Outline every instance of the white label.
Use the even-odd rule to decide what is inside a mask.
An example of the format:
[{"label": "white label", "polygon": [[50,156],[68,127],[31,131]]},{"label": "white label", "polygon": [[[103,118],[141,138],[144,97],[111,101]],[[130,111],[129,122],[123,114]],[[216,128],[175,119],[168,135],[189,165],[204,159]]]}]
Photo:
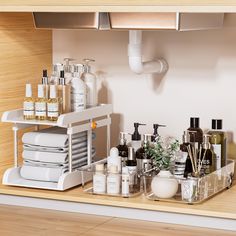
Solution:
[{"label": "white label", "polygon": [[45,116],[46,118],[46,102],[36,102],[35,105],[35,115],[38,116]]},{"label": "white label", "polygon": [[122,195],[129,195],[129,175],[122,175]]},{"label": "white label", "polygon": [[48,105],[48,112],[47,110],[48,114],[48,117],[58,117],[59,115],[59,104],[57,103],[50,103],[46,104]]},{"label": "white label", "polygon": [[77,93],[73,93],[72,96],[72,105],[73,111],[81,111],[85,109],[86,107],[86,97],[83,91]]},{"label": "white label", "polygon": [[127,166],[130,179],[129,177],[129,183],[130,185],[134,185],[135,183],[135,179],[137,171],[137,167],[135,166]]},{"label": "white label", "polygon": [[117,173],[117,175],[108,175],[107,180],[107,193],[110,194],[119,194],[120,192],[120,177]]},{"label": "white label", "polygon": [[33,116],[34,114],[34,102],[30,101],[25,101],[23,104],[23,111],[24,109],[23,114],[25,116]]},{"label": "white label", "polygon": [[96,193],[100,194],[105,193],[106,189],[106,176],[103,174],[95,174],[93,177],[93,192]]},{"label": "white label", "polygon": [[215,155],[216,153],[216,169],[220,169],[221,167],[221,144],[214,144],[212,145]]}]

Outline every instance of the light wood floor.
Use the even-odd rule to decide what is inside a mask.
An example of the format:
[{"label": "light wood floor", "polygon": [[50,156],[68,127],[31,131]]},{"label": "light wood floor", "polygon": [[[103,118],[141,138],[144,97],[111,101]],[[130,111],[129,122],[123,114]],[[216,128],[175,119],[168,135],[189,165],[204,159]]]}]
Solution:
[{"label": "light wood floor", "polygon": [[235,236],[236,232],[214,230],[176,225],[158,223],[117,218],[97,216],[83,214],[62,212],[56,211],[36,209],[22,207],[8,206],[0,205],[0,235],[5,236],[45,236],[49,236],[53,235],[58,236],[73,236],[77,235],[92,236],[103,236],[107,235],[112,236],[116,236],[120,235],[125,236],[171,236],[200,236],[204,235],[211,236]]}]

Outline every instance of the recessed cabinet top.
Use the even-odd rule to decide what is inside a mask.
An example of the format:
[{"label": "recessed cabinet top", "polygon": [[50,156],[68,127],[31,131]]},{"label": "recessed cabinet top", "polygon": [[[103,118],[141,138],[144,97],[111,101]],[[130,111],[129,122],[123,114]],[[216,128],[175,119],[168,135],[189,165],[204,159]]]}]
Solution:
[{"label": "recessed cabinet top", "polygon": [[227,0],[229,1],[221,0],[79,0],[81,1],[75,0],[31,0],[0,0],[0,12],[219,12],[236,12],[236,0]]}]

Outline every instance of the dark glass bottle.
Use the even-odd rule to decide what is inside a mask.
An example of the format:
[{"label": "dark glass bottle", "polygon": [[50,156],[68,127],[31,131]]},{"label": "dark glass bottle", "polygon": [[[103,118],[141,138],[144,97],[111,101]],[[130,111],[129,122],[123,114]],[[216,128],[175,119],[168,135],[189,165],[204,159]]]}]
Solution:
[{"label": "dark glass bottle", "polygon": [[216,159],[211,147],[210,140],[211,135],[205,134],[203,136],[203,142],[202,146],[201,155],[199,162],[202,162],[202,164],[200,172],[200,176],[203,176],[215,171],[216,169]]},{"label": "dark glass bottle", "polygon": [[211,135],[210,142],[212,144],[213,150],[216,156],[216,169],[219,169],[226,165],[227,157],[227,140],[225,132],[222,131],[222,120],[218,120],[214,119],[212,121],[212,130],[207,133],[210,135]]},{"label": "dark glass bottle", "polygon": [[190,132],[190,141],[192,145],[194,143],[198,145],[194,146],[199,149],[203,141],[203,132],[201,128],[199,126],[199,118],[197,117],[191,117],[190,120],[190,128],[189,126],[188,131],[192,131],[194,132]]},{"label": "dark glass bottle", "polygon": [[127,134],[123,132],[120,132],[120,137],[119,146],[118,144],[117,148],[119,152],[119,156],[121,156],[122,160],[122,166],[126,165],[125,164],[125,162],[128,158],[128,147],[126,143],[126,140],[127,142],[125,135]]}]

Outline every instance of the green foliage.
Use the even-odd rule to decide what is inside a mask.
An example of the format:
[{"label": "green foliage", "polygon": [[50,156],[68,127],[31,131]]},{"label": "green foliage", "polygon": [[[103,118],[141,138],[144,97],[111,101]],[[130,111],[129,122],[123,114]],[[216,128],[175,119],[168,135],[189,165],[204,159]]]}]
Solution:
[{"label": "green foliage", "polygon": [[157,137],[156,142],[155,140],[154,146],[150,146],[148,150],[147,149],[148,154],[153,160],[154,165],[160,170],[164,170],[162,169],[168,170],[170,166],[171,162],[171,161],[175,156],[176,151],[179,149],[179,141],[175,139],[171,138],[167,138],[166,140],[162,140],[161,137]]}]

